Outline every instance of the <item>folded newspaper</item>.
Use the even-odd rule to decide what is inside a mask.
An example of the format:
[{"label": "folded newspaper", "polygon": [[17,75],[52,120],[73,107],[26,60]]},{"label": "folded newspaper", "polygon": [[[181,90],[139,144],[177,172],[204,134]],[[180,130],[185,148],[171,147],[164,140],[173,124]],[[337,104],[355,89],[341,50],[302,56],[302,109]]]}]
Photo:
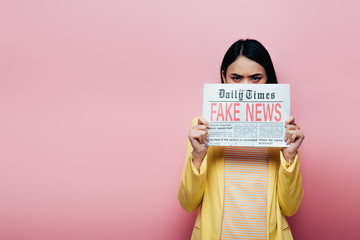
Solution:
[{"label": "folded newspaper", "polygon": [[286,143],[284,142],[285,124],[286,119],[290,116],[290,88],[289,84],[204,84],[203,107],[203,117],[209,122],[210,126],[208,130],[209,136],[209,146],[240,146],[263,147],[287,147]]}]

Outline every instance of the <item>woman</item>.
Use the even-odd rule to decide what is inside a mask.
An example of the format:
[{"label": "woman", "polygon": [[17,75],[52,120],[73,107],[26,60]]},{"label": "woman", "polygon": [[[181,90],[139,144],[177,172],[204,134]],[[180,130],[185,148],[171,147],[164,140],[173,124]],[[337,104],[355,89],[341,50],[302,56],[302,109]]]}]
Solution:
[{"label": "woman", "polygon": [[[191,239],[217,240],[222,239],[293,239],[285,216],[290,216],[296,213],[301,203],[303,195],[302,182],[299,166],[298,150],[304,138],[302,131],[295,123],[295,119],[291,116],[286,121],[286,128],[284,140],[290,146],[285,148],[207,147],[209,123],[202,117],[194,118],[187,142],[184,167],[178,193],[178,198],[181,205],[186,211],[193,211],[200,207],[196,220]],[[255,40],[246,39],[235,42],[226,53],[221,66],[221,83],[258,84],[276,84],[277,80],[273,65],[269,54],[262,44]]]}]

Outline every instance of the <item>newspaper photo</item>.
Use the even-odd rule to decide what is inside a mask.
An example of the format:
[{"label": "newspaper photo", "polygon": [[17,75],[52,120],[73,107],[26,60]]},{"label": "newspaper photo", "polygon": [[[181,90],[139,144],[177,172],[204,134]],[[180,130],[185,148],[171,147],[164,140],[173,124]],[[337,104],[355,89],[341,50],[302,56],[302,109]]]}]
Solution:
[{"label": "newspaper photo", "polygon": [[210,126],[208,130],[209,136],[208,146],[237,146],[260,147],[288,147],[284,141],[285,125],[286,120],[290,115],[290,88],[289,84],[204,84],[203,107],[203,117],[209,122]]}]

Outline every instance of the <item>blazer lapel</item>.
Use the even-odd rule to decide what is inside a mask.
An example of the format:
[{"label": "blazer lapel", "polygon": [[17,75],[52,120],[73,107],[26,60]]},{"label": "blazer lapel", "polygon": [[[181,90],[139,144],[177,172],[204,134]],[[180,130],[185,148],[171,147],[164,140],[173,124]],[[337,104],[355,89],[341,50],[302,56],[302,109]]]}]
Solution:
[{"label": "blazer lapel", "polygon": [[224,158],[225,154],[224,147],[216,147],[216,149],[214,149],[216,168],[217,177],[219,198],[220,206],[220,207],[221,212],[223,208],[224,196]]},{"label": "blazer lapel", "polygon": [[[274,186],[275,181],[276,167],[277,162],[276,161],[276,156],[278,149],[279,148],[273,148],[269,147],[268,149],[269,157],[269,171],[268,188],[268,204],[269,202],[270,203],[269,199],[270,201],[272,199]],[[269,214],[269,206],[270,208],[269,204],[267,209],[268,211],[268,216]]]},{"label": "blazer lapel", "polygon": [[267,208],[267,224],[268,222],[267,230],[268,236],[269,238],[269,233],[274,231],[274,227],[275,229],[277,227],[273,225],[269,227],[269,224],[273,218],[274,217],[269,214],[271,213],[275,213],[273,198],[276,193],[277,190],[275,186],[277,180],[277,176],[278,160],[277,162],[279,152],[279,148],[268,147],[269,159],[269,172],[268,187]]}]

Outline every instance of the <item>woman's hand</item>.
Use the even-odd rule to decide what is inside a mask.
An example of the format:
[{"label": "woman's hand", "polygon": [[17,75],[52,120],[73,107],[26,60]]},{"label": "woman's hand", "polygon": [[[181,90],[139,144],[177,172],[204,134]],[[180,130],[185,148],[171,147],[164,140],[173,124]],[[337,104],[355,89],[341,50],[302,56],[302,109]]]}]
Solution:
[{"label": "woman's hand", "polygon": [[207,152],[208,147],[207,142],[208,144],[208,135],[207,128],[209,128],[209,123],[203,117],[199,117],[198,120],[198,125],[193,126],[188,135],[188,137],[193,148],[193,153],[192,151],[193,158],[193,162],[196,168],[200,171],[200,167],[201,163]]},{"label": "woman's hand", "polygon": [[285,158],[289,163],[289,161],[293,161],[297,153],[297,151],[301,144],[304,139],[304,135],[302,131],[301,132],[300,127],[295,124],[295,117],[291,116],[286,120],[285,125],[286,123],[286,129],[285,133],[284,140],[289,147],[283,147],[282,150]]}]

